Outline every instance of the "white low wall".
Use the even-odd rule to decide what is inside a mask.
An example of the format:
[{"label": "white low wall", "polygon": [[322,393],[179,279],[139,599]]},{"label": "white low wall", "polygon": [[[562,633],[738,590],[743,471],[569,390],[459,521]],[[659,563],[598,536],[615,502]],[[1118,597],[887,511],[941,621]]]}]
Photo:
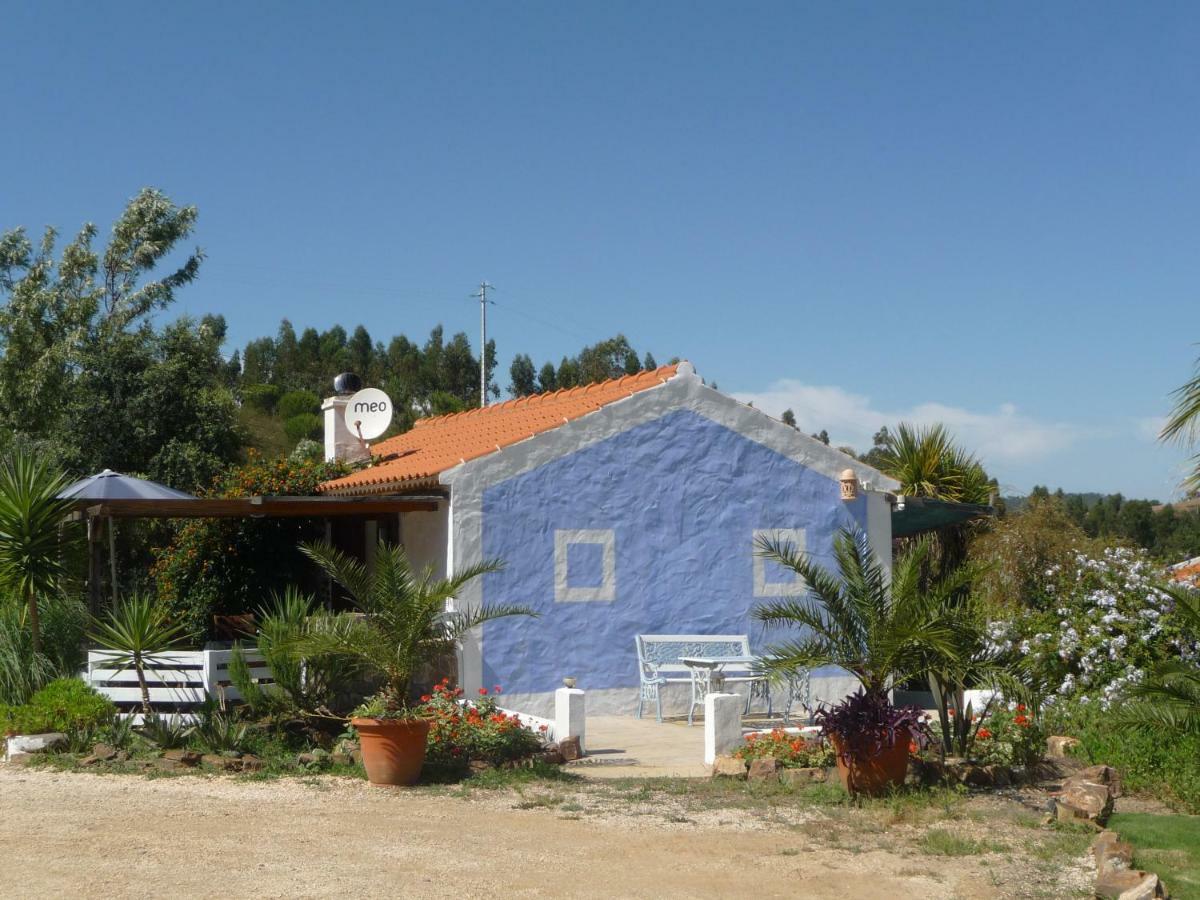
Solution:
[{"label": "white low wall", "polygon": [[[145,671],[151,706],[160,714],[190,718],[209,696],[220,703],[241,701],[242,697],[230,681],[228,669],[234,651],[228,649],[214,650],[176,651],[156,655],[153,663]],[[114,664],[114,653],[94,649],[88,653],[88,663],[85,679],[94,689],[114,702],[122,715],[140,722],[142,696],[136,671],[131,667],[121,669]],[[253,647],[241,649],[247,664],[259,683],[272,684],[270,669],[261,654]]]}]

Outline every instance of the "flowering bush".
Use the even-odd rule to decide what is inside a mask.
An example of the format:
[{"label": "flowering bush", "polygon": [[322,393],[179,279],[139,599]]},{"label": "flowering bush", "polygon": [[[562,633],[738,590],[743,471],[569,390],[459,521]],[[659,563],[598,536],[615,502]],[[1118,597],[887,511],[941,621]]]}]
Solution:
[{"label": "flowering bush", "polygon": [[[296,548],[302,540],[322,537],[325,528],[320,520],[295,518],[189,519],[177,526],[168,546],[154,550],[155,560],[151,570],[160,600],[171,613],[172,620],[184,625],[187,631],[199,638],[211,629],[213,614],[238,614],[257,608],[267,597],[311,576],[311,567]],[[284,459],[268,460],[251,451],[247,463],[224,472],[202,496],[217,498],[237,498],[260,495],[314,495],[319,484],[350,471],[343,463],[295,462]]]},{"label": "flowering bush", "polygon": [[497,696],[502,692],[498,685],[491,692],[481,687],[478,699],[464,701],[462,688],[451,688],[448,677],[433,688],[432,693],[421,697],[421,705],[413,712],[431,723],[426,756],[427,765],[448,773],[464,770],[472,760],[497,765],[529,757],[541,749],[542,739],[540,735],[524,725],[516,715],[506,714],[498,709]]},{"label": "flowering bush", "polygon": [[784,767],[791,768],[829,767],[834,764],[834,752],[828,744],[821,740],[809,740],[800,735],[788,733],[782,729],[775,729],[768,734],[751,734],[746,736],[745,744],[734,752],[734,756],[747,761],[762,758],[774,758]]},{"label": "flowering bush", "polygon": [[1156,567],[1143,552],[1125,548],[1108,548],[1097,554],[1075,553],[1069,563],[1049,565],[1033,583],[1028,604],[1023,609],[990,624],[989,636],[997,650],[1024,657],[1040,682],[1058,687],[1047,703],[1068,698],[1083,704],[1098,702],[1105,709],[1127,685],[1141,680],[1149,667],[1164,658],[1196,659],[1199,648],[1196,640],[1188,636],[1173,614],[1175,601],[1161,589]]},{"label": "flowering bush", "polygon": [[1045,733],[1024,704],[1015,704],[1011,708],[1002,705],[987,716],[976,732],[971,757],[980,762],[990,764],[1032,766],[1040,762],[1045,746]]}]

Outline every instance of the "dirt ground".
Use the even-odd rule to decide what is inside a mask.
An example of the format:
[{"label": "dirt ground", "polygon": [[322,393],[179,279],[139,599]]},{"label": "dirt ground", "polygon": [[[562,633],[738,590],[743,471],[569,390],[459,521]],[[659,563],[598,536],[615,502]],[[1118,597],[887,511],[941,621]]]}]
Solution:
[{"label": "dirt ground", "polygon": [[[338,896],[469,897],[678,897],[945,898],[1074,895],[1088,886],[1086,859],[1074,858],[1031,867],[1023,852],[986,852],[966,857],[914,853],[910,838],[892,829],[868,829],[857,839],[831,846],[826,832],[846,825],[802,809],[766,817],[743,810],[673,808],[660,797],[616,794],[590,785],[492,791],[378,789],[351,779],[321,778],[251,782],[215,777],[158,778],[82,774],[0,766],[0,895],[15,897],[315,897]],[[1003,831],[976,814],[954,827],[995,836]],[[1017,840],[1029,842],[1028,829],[1013,827]]]}]

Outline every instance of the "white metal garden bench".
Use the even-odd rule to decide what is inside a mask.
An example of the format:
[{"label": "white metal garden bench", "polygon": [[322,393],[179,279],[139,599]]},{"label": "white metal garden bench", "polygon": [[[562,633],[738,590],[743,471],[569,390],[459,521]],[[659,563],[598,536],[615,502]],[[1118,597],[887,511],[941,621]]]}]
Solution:
[{"label": "white metal garden bench", "polygon": [[[640,684],[639,702],[637,717],[641,718],[646,701],[655,701],[658,721],[662,722],[662,698],[660,688],[667,683],[689,683],[692,693],[688,719],[692,725],[695,710],[716,684],[745,683],[750,687],[746,702],[746,713],[755,698],[762,697],[768,704],[768,713],[772,712],[769,680],[765,675],[754,671],[755,657],[750,653],[749,635],[692,635],[649,634],[636,636]],[[735,673],[726,675],[726,669]]]}]

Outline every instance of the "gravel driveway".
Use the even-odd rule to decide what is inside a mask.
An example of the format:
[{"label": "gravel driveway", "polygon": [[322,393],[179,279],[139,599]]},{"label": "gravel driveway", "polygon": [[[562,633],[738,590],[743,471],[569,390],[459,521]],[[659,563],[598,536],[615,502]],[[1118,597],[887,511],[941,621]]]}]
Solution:
[{"label": "gravel driveway", "polygon": [[213,777],[159,778],[103,776],[0,766],[0,894],[23,897],[323,897],[327,896],[484,897],[707,897],[918,898],[998,896],[969,860],[907,857],[884,850],[853,852],[823,848],[795,828],[742,828],[735,818],[675,825],[630,817],[580,818],[528,803],[510,792],[483,792],[483,796],[381,789],[345,778],[249,782]]}]

